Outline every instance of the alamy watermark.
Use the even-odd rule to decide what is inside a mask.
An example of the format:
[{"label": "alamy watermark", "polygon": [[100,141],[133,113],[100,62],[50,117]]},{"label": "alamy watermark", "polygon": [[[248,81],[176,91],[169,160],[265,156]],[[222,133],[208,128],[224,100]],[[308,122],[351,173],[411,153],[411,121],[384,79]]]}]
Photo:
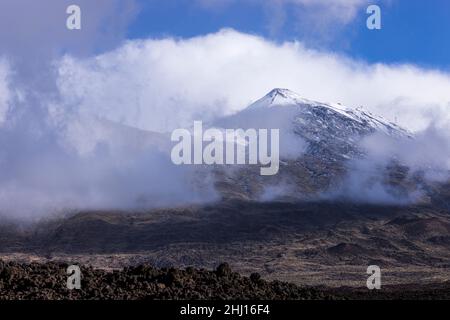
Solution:
[{"label": "alamy watermark", "polygon": [[75,265],[71,265],[67,268],[66,272],[68,276],[67,281],[67,288],[70,290],[77,289],[77,290],[81,289],[81,271],[79,266]]},{"label": "alamy watermark", "polygon": [[81,8],[77,5],[71,5],[67,7],[66,12],[69,15],[66,21],[66,25],[67,29],[72,30],[81,30]]},{"label": "alamy watermark", "polygon": [[366,282],[367,288],[370,290],[377,289],[377,290],[381,289],[381,270],[379,266],[375,265],[368,266],[366,273],[370,275]]},{"label": "alamy watermark", "polygon": [[[76,289],[79,290],[81,289],[81,268],[77,265],[71,265],[67,268],[66,272],[68,276],[67,281],[67,288],[70,290]],[[381,268],[376,265],[371,265],[367,267],[367,274],[370,275],[366,281],[366,285],[369,290],[375,290],[373,289],[380,290],[381,288]],[[140,278],[144,279],[148,278],[144,275],[132,275],[131,277],[135,279],[139,279]]]},{"label": "alamy watermark", "polygon": [[[73,4],[67,7],[66,12],[69,15],[66,21],[66,25],[67,29],[72,30],[81,30],[81,8],[77,5]],[[369,30],[381,30],[381,8],[377,5],[373,5],[367,6],[366,13],[370,15],[366,21],[366,25]]]},{"label": "alamy watermark", "polygon": [[381,28],[381,8],[377,5],[371,5],[367,7],[366,13],[370,15],[367,19],[366,24],[367,28],[370,30],[380,30]]},{"label": "alamy watermark", "polygon": [[186,129],[177,129],[172,132],[171,138],[172,142],[178,142],[172,149],[171,156],[172,162],[177,165],[225,165],[242,165],[247,164],[254,165],[261,164],[260,174],[265,176],[278,174],[279,168],[279,129],[258,129],[228,129],[222,130],[215,128],[211,128],[203,131],[203,124],[200,120],[194,122],[193,132]]}]

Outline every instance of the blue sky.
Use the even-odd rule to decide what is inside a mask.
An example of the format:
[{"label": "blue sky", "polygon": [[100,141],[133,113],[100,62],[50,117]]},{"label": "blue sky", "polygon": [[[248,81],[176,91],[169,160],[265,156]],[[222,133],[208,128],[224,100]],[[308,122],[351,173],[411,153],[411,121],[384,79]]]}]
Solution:
[{"label": "blue sky", "polygon": [[[450,66],[450,0],[397,0],[368,2],[378,4],[382,10],[382,30],[371,31],[366,28],[366,5],[359,6],[355,15],[348,23],[331,22],[324,30],[301,24],[302,19],[308,21],[301,11],[306,8],[290,4],[284,8],[284,22],[274,31],[270,24],[274,15],[273,8],[250,1],[231,1],[227,4],[203,5],[207,0],[201,2],[181,0],[153,1],[140,0],[140,13],[128,28],[128,38],[140,38],[173,36],[185,38],[215,32],[223,28],[232,28],[242,32],[256,34],[275,41],[298,40],[311,47],[343,53],[351,57],[371,62],[398,63],[412,63],[421,66],[448,70]],[[321,19],[321,12],[315,12],[314,20]],[[327,16],[324,9],[322,16]]]}]

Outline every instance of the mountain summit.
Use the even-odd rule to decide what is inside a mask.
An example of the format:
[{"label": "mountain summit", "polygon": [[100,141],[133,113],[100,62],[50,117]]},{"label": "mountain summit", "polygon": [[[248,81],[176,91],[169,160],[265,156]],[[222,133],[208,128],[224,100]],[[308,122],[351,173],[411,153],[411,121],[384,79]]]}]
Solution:
[{"label": "mountain summit", "polygon": [[275,88],[262,98],[252,104],[249,108],[267,107],[287,105],[291,105],[305,103],[309,103],[313,102],[303,98],[298,94],[288,89]]},{"label": "mountain summit", "polygon": [[[302,115],[310,120],[316,120],[320,118],[323,124],[329,129],[331,124],[335,123],[332,118],[338,119],[347,124],[351,124],[351,127],[359,127],[360,131],[381,131],[387,134],[402,137],[409,134],[406,130],[380,116],[375,115],[362,108],[350,108],[338,103],[324,103],[306,99],[289,89],[275,88],[262,98],[250,105],[247,109],[251,110],[285,106],[296,107],[302,114]],[[312,119],[309,115],[313,114],[316,119]],[[345,129],[344,126],[338,129]]]},{"label": "mountain summit", "polygon": [[327,156],[333,159],[347,159],[362,156],[362,151],[358,142],[363,138],[372,134],[382,134],[394,138],[403,138],[411,136],[406,130],[392,123],[361,108],[354,109],[335,103],[323,103],[303,98],[298,94],[287,89],[276,88],[237,114],[219,120],[216,125],[226,128],[276,128],[280,129],[280,142],[282,149],[284,144],[285,149],[295,145],[295,137],[307,145],[307,153],[323,158]]},{"label": "mountain summit", "polygon": [[[374,177],[360,178],[368,172],[355,173],[355,164],[370,160],[364,145],[365,138],[375,135],[395,140],[410,139],[411,135],[408,131],[388,121],[361,108],[351,108],[335,103],[324,103],[306,99],[298,94],[287,89],[275,88],[266,95],[238,113],[221,119],[213,125],[217,127],[235,129],[239,128],[246,129],[252,128],[279,129],[280,135],[280,173],[270,181],[262,179],[248,168],[243,168],[239,171],[225,173],[221,178],[222,194],[237,193],[251,199],[258,198],[274,185],[283,185],[283,195],[288,188],[290,194],[295,196],[316,195],[330,189],[336,189],[337,185],[348,184],[345,180],[351,174],[359,175],[357,183],[372,185],[385,185],[384,177],[389,176],[389,172],[384,169],[374,169]],[[392,169],[401,181],[395,181],[395,187],[408,183],[399,166]],[[368,187],[368,193],[373,191]]]}]

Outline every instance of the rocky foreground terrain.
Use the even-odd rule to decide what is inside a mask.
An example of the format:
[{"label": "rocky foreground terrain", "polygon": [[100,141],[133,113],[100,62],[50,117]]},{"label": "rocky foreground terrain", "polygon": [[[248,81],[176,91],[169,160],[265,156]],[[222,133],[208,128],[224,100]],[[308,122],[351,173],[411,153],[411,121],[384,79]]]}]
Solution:
[{"label": "rocky foreground terrain", "polygon": [[337,288],[346,286],[355,288],[365,287],[368,276],[366,272],[369,265],[378,265],[382,272],[382,282],[384,286],[413,285],[420,289],[438,283],[447,283],[450,278],[450,215],[447,207],[441,204],[398,206],[353,204],[338,202],[307,202],[303,203],[275,202],[268,203],[234,201],[201,206],[155,210],[140,212],[103,212],[97,211],[74,213],[69,216],[49,219],[29,226],[4,222],[0,230],[0,259],[6,262],[18,262],[28,265],[32,262],[77,264],[106,272],[117,271],[142,265],[151,265],[157,268],[181,268],[214,269],[225,260],[234,270],[246,277],[258,272],[267,281],[285,281],[301,286]]},{"label": "rocky foreground terrain", "polygon": [[104,270],[96,270],[91,267],[81,269],[82,278],[80,289],[68,289],[66,270],[68,265],[63,263],[29,264],[21,264],[13,262],[7,263],[0,261],[0,300],[79,300],[113,300],[118,299],[123,300],[152,299],[165,300],[169,299],[210,300],[228,300],[233,299],[256,300],[297,300],[338,299],[450,299],[450,283],[434,285],[418,288],[411,286],[391,286],[381,290],[371,291],[367,289],[349,288],[337,288],[333,289],[322,287],[315,288],[303,287],[280,281],[265,281],[259,274],[254,273],[249,277],[244,277],[237,273],[232,271],[228,264],[224,263],[219,265],[215,271],[190,268],[183,269],[169,268],[158,269],[148,265],[142,265],[109,272]]}]

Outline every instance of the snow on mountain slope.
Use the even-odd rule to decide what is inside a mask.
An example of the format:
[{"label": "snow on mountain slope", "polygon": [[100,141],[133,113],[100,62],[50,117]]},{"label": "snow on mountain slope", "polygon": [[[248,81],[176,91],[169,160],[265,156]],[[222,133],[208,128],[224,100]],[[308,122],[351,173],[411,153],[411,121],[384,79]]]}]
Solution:
[{"label": "snow on mountain slope", "polygon": [[[287,89],[276,88],[265,96],[248,107],[248,110],[255,110],[259,108],[270,108],[284,106],[298,106],[301,113],[306,117],[311,114],[329,119],[333,117],[339,118],[343,122],[352,124],[361,129],[372,131],[380,131],[387,134],[402,137],[410,134],[407,131],[393,123],[386,120],[379,116],[374,115],[367,111],[361,108],[353,109],[349,108],[337,103],[323,103],[310,100],[303,98],[298,94]],[[326,115],[321,116],[321,113]]]},{"label": "snow on mountain slope", "polygon": [[[292,138],[295,136],[297,140],[301,140],[308,145],[307,152],[313,154],[329,155],[335,157],[352,158],[361,154],[358,142],[365,136],[376,133],[384,134],[394,138],[404,138],[412,136],[407,131],[392,123],[361,108],[351,109],[339,104],[327,104],[306,99],[288,89],[273,89],[271,92],[242,111],[232,116],[217,121],[216,125],[228,128],[240,127],[245,128],[280,128],[280,148],[290,148],[293,142]],[[290,155],[293,150],[288,150]],[[283,157],[283,149],[280,153]]]},{"label": "snow on mountain slope", "polygon": [[[218,179],[218,189],[223,195],[248,199],[269,199],[282,197],[295,198],[311,198],[331,193],[338,194],[338,198],[353,197],[353,193],[359,194],[363,191],[370,195],[380,195],[375,201],[383,197],[390,200],[399,198],[408,199],[408,194],[416,192],[416,182],[411,182],[407,171],[397,160],[394,155],[386,157],[385,161],[380,164],[373,162],[370,155],[371,151],[366,148],[365,141],[371,137],[379,137],[401,142],[405,139],[409,140],[413,137],[408,131],[378,116],[372,114],[360,108],[352,109],[339,104],[329,104],[308,100],[293,92],[286,89],[274,89],[265,96],[238,113],[218,120],[213,125],[217,127],[234,129],[238,128],[273,129],[280,129],[280,170],[276,176],[262,178],[249,166],[243,167],[239,170],[222,172]],[[338,192],[343,189],[344,196]],[[391,191],[394,195],[390,196]]]},{"label": "snow on mountain slope", "polygon": [[392,126],[401,129],[398,126],[385,120],[381,117],[378,117],[366,112],[361,109],[353,110],[338,103],[323,103],[303,98],[298,94],[287,89],[275,88],[262,98],[249,106],[248,109],[264,108],[268,108],[276,106],[297,105],[308,105],[316,107],[324,107],[338,112],[357,121],[369,118],[374,121],[386,126]]}]

